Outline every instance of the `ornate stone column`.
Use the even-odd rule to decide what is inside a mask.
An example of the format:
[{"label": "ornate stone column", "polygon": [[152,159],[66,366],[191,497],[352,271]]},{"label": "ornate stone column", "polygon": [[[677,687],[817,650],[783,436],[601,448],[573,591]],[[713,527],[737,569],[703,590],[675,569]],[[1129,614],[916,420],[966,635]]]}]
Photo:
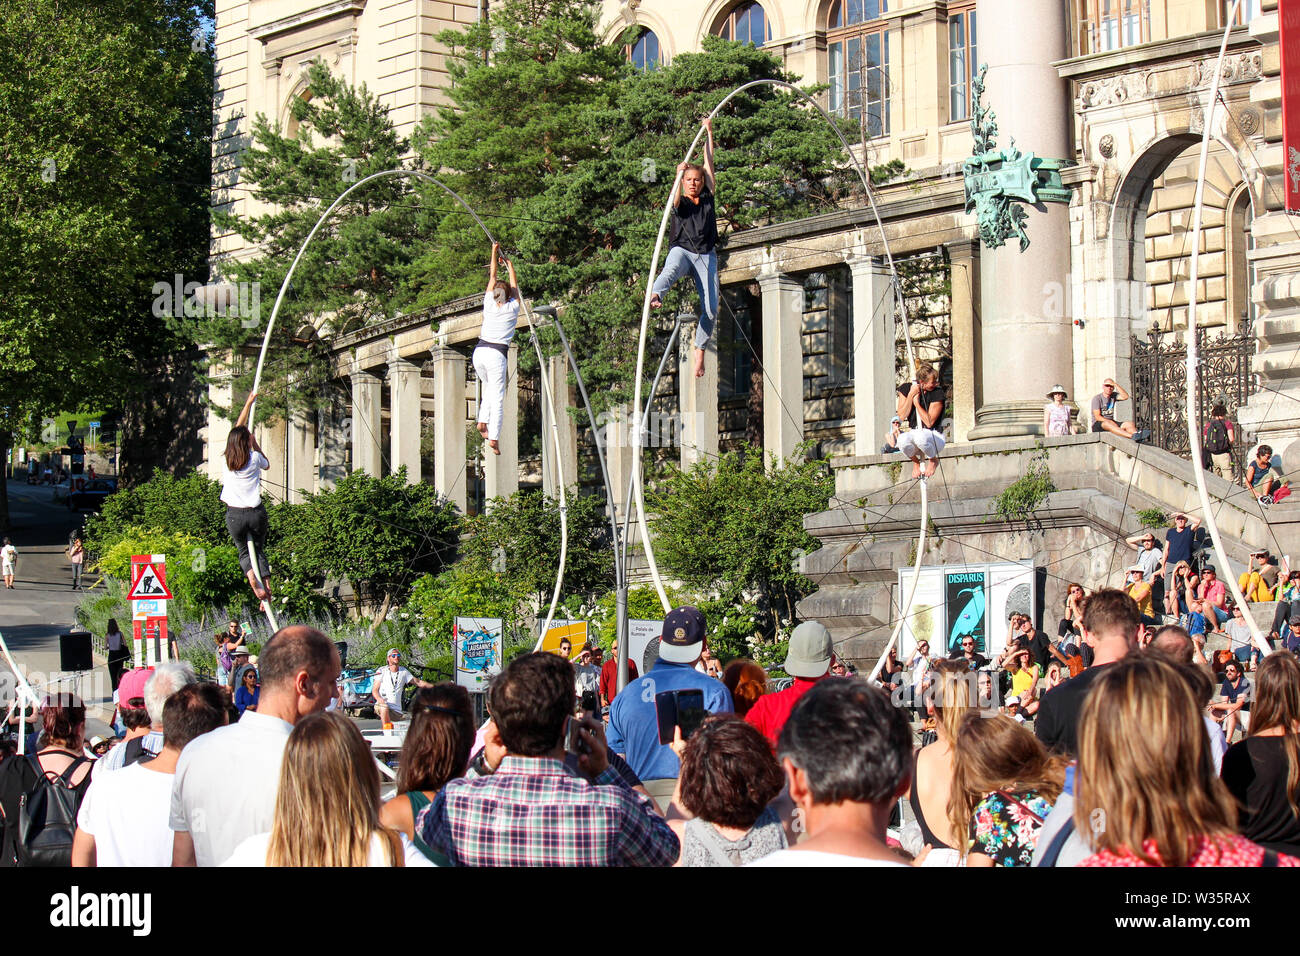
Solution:
[{"label": "ornate stone column", "polygon": [[[548,404],[543,396],[542,403],[542,466],[544,495],[557,498],[556,474],[567,489],[577,484],[577,427],[568,410],[576,405],[572,394],[573,390],[568,383],[566,358],[562,355],[554,355],[547,358],[547,374],[558,423],[560,439],[560,454],[557,466],[555,443]],[[615,457],[628,449],[609,448],[611,476],[615,467]]]},{"label": "ornate stone column", "polygon": [[415,484],[421,481],[420,439],[421,419],[421,366],[395,357],[389,365],[390,399],[390,467],[395,473],[401,466],[406,466],[408,483]]},{"label": "ornate stone column", "polygon": [[518,375],[518,346],[512,341],[508,351],[506,388],[502,416],[502,430],[498,441],[500,454],[496,455],[484,445],[485,500],[508,497],[518,491],[519,483],[518,436],[519,428]]},{"label": "ornate stone column", "polygon": [[364,471],[375,477],[382,476],[382,452],[380,444],[382,425],[382,381],[376,376],[364,370],[357,370],[351,375],[352,393],[351,438],[352,446],[351,468],[355,471]]},{"label": "ornate stone column", "polygon": [[980,251],[978,241],[964,240],[947,244],[951,272],[950,319],[953,358],[952,417],[954,442],[966,441],[975,424],[975,414],[981,403],[981,383],[979,379],[981,341],[980,306]]},{"label": "ornate stone column", "polygon": [[[981,369],[982,403],[976,413],[976,427],[968,432],[971,440],[1040,434],[1045,393],[1055,384],[1071,381],[1072,361],[1071,315],[1060,307],[1060,296],[1050,296],[1051,288],[1068,288],[1071,259],[1068,206],[1049,203],[1037,207],[1025,206],[1030,247],[1023,254],[1015,237],[998,249],[983,248],[980,258]],[[989,65],[985,103],[997,113],[999,148],[1010,148],[1013,136],[1018,149],[1048,158],[1067,158],[1073,155],[1070,145],[1071,110],[1066,83],[1052,64],[1067,57],[1067,3],[1036,4],[1029,12],[1022,0],[981,0],[979,57]]]},{"label": "ornate stone column", "polygon": [[896,313],[891,274],[881,260],[867,256],[856,256],[848,261],[852,279],[852,307],[853,311],[855,455],[877,455],[889,433],[888,425],[896,407],[895,386],[895,355]]},{"label": "ornate stone column", "polygon": [[719,381],[719,362],[716,333],[706,349],[704,375],[699,377],[694,374],[694,324],[684,325],[679,333],[678,350],[679,359],[678,382],[680,421],[675,428],[652,417],[648,439],[652,443],[675,439],[680,441],[680,463],[684,471],[700,460],[716,460],[719,453],[719,407],[718,403]]},{"label": "ornate stone column", "polygon": [[[466,356],[451,347],[440,346],[433,350],[435,405],[434,487],[464,513],[467,505],[466,454]],[[416,407],[418,412],[419,392],[416,388]],[[415,451],[418,463],[418,437]]]},{"label": "ornate stone column", "polygon": [[798,280],[786,274],[771,273],[759,276],[763,328],[762,357],[766,380],[763,401],[764,450],[767,461],[791,457],[803,437],[803,356],[802,352],[803,286]]}]

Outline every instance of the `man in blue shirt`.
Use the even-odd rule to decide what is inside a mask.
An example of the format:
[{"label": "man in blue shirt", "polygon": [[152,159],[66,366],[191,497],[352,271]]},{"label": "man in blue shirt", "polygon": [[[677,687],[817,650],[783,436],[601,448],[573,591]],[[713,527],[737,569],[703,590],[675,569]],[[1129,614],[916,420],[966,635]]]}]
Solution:
[{"label": "man in blue shirt", "polygon": [[670,746],[659,742],[655,695],[669,690],[696,689],[702,690],[705,710],[711,713],[729,713],[734,711],[730,693],[721,682],[693,669],[703,655],[706,627],[704,615],[693,605],[672,609],[665,617],[658,660],[644,676],[628,683],[611,703],[608,736],[609,749],[622,755],[660,806],[666,808],[671,799],[680,770],[680,762]]}]

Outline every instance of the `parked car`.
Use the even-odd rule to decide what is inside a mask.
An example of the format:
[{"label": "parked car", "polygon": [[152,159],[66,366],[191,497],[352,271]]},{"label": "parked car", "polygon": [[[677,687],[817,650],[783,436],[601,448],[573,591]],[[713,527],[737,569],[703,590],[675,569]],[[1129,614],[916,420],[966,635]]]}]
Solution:
[{"label": "parked car", "polygon": [[81,490],[70,490],[67,499],[67,505],[69,509],[74,511],[87,510],[99,512],[105,499],[116,490],[116,481],[112,479],[95,479],[87,482]]}]

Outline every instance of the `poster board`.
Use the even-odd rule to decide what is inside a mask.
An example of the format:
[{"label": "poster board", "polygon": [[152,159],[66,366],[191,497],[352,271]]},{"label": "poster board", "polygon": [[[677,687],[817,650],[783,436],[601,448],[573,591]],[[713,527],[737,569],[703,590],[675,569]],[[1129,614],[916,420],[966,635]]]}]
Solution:
[{"label": "poster board", "polygon": [[485,692],[492,677],[501,672],[504,649],[504,631],[502,618],[457,617],[455,621],[453,639],[455,651],[455,683],[473,692]]},{"label": "poster board", "polygon": [[637,620],[633,619],[628,621],[628,660],[635,664],[639,674],[644,674],[647,669],[644,665],[644,657],[646,649],[651,640],[661,637],[663,629],[663,620]]},{"label": "poster board", "polygon": [[589,630],[588,623],[584,621],[554,620],[542,640],[540,650],[547,653],[558,653],[561,639],[567,638],[570,642],[570,654],[569,659],[576,662],[577,656],[588,640]]},{"label": "poster board", "polygon": [[[922,567],[909,615],[900,632],[898,658],[905,663],[914,652],[918,640],[928,640],[933,656],[947,656],[966,635],[974,638],[977,652],[991,659],[1005,648],[1008,616],[1015,610],[1035,617],[1034,568],[1030,561]],[[911,586],[912,567],[899,569],[898,602],[905,602]]]}]

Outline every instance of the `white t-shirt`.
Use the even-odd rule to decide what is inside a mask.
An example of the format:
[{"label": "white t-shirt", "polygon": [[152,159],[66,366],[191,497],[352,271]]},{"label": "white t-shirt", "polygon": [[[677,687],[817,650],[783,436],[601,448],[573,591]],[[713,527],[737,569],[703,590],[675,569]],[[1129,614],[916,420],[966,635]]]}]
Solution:
[{"label": "white t-shirt", "polygon": [[746,865],[750,867],[907,867],[903,861],[890,861],[817,851],[782,849]]},{"label": "white t-shirt", "polygon": [[483,321],[479,336],[482,341],[500,344],[509,344],[514,336],[521,304],[517,298],[509,300],[502,306],[497,306],[493,294],[489,293],[484,297],[483,312]]},{"label": "white t-shirt", "polygon": [[[228,867],[267,867],[266,859],[271,837],[270,832],[251,836],[242,842],[222,865]],[[385,867],[390,866],[387,847],[389,842],[376,833],[372,835],[367,866],[374,867]],[[403,848],[405,867],[434,867],[433,863],[419,851],[404,833],[398,833]]]},{"label": "white t-shirt", "polygon": [[242,508],[256,508],[262,503],[260,487],[261,476],[260,472],[269,468],[269,461],[259,452],[252,452],[249,460],[243,468],[235,472],[223,467],[221,501],[231,507]]},{"label": "white t-shirt", "polygon": [[167,823],[173,780],[172,774],[148,770],[143,764],[133,764],[116,772],[100,774],[94,778],[78,811],[77,827],[95,838],[97,867],[170,867],[172,860],[173,834]]},{"label": "white t-shirt", "polygon": [[414,680],[413,676],[407,669],[400,667],[396,673],[386,666],[376,672],[373,684],[373,691],[386,702],[391,709],[402,710],[402,693],[406,686]]},{"label": "white t-shirt", "polygon": [[221,865],[240,843],[256,833],[270,833],[283,755],[292,726],[276,717],[247,709],[237,723],[216,729],[191,741],[180,754],[172,792],[169,825],[172,830],[191,833],[198,866]]},{"label": "white t-shirt", "polygon": [[11,544],[0,547],[0,562],[6,568],[12,568],[17,556],[17,549]]}]

